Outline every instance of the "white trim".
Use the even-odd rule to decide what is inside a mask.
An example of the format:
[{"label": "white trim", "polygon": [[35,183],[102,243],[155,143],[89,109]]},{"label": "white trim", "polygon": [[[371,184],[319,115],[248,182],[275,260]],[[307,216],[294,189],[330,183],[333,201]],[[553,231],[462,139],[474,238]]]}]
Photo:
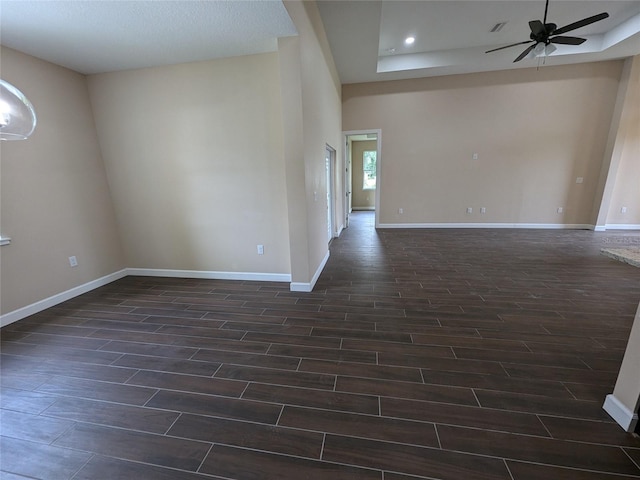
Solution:
[{"label": "white trim", "polygon": [[310,283],[298,282],[291,282],[290,287],[290,291],[295,292],[311,292],[313,289],[328,260],[330,255],[328,250],[316,271]]},{"label": "white trim", "polygon": [[[365,130],[358,130],[342,131],[345,145],[349,136],[367,134],[377,134],[377,142],[376,149],[377,153],[376,162],[376,179],[375,202],[376,207],[380,205],[381,187],[381,164],[382,160],[381,141],[381,129],[369,129]],[[375,209],[375,228],[382,228],[379,223],[379,209]],[[352,210],[356,207],[352,206]]]},{"label": "white trim", "polygon": [[0,316],[0,327],[2,327],[47,309],[78,296],[122,278],[127,275],[127,269],[121,270],[86,283],[31,304]]},{"label": "white trim", "polygon": [[604,228],[607,230],[640,230],[640,224],[606,224]]},{"label": "white trim", "polygon": [[353,206],[352,209],[354,211],[375,211],[375,206]]},{"label": "white trim", "polygon": [[0,246],[10,245],[11,243],[11,238],[9,237],[0,237]]},{"label": "white trim", "polygon": [[630,432],[634,431],[638,421],[638,413],[634,413],[630,410],[612,394],[610,394],[605,397],[605,401],[603,405],[603,408],[625,431]]},{"label": "white trim", "polygon": [[607,231],[606,230],[606,226],[605,226],[598,225],[594,227],[594,231],[599,232]]},{"label": "white trim", "polygon": [[127,275],[138,276],[164,277],[179,278],[215,279],[217,280],[236,280],[259,281],[282,282],[291,282],[291,274],[266,273],[248,272],[233,272],[211,271],[189,270],[157,269],[135,268],[126,268]]},{"label": "white trim", "polygon": [[334,239],[335,238],[339,238],[341,234],[344,229],[344,224],[345,223],[341,224],[335,233]]},{"label": "white trim", "polygon": [[441,228],[445,229],[468,228],[517,229],[593,229],[593,225],[587,224],[544,224],[522,223],[400,223],[396,224],[381,224],[376,228],[417,228],[430,229]]}]

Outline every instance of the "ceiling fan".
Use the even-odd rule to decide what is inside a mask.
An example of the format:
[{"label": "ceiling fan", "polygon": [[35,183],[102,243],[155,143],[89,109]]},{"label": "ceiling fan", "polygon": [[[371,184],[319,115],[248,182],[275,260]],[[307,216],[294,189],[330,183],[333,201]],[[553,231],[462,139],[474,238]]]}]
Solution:
[{"label": "ceiling fan", "polygon": [[529,40],[501,47],[484,52],[489,53],[512,47],[532,43],[514,61],[514,63],[524,59],[528,54],[534,50],[544,52],[547,47],[551,44],[580,45],[587,40],[583,38],[561,35],[602,20],[608,18],[609,14],[605,12],[578,21],[559,28],[553,23],[547,23],[547,16],[549,0],[546,0],[544,19],[543,21],[535,20],[529,22],[529,26],[531,31]]}]

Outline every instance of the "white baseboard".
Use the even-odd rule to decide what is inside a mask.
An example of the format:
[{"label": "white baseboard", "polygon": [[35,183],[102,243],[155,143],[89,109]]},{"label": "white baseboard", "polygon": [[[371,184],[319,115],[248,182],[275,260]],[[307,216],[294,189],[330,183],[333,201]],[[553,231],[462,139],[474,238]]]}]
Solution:
[{"label": "white baseboard", "polygon": [[606,396],[603,408],[625,431],[630,432],[634,431],[638,421],[638,413],[635,413],[630,410],[616,398],[612,393]]},{"label": "white baseboard", "polygon": [[313,289],[328,260],[330,255],[328,250],[316,271],[313,277],[309,283],[297,282],[291,282],[290,287],[290,291],[299,292],[311,292]]},{"label": "white baseboard", "polygon": [[5,326],[54,306],[78,296],[122,278],[127,275],[127,268],[113,273],[57,294],[0,316],[0,328]]},{"label": "white baseboard", "polygon": [[127,275],[136,276],[169,277],[174,278],[192,278],[205,279],[228,280],[263,281],[274,282],[291,282],[291,274],[244,272],[201,271],[197,270],[183,270],[161,269],[131,268],[126,268]]},{"label": "white baseboard", "polygon": [[494,229],[583,229],[593,230],[594,226],[590,224],[548,224],[526,223],[396,223],[390,224],[380,224],[378,228],[391,228],[437,229],[479,228]]},{"label": "white baseboard", "polygon": [[352,209],[352,211],[375,211],[375,206],[353,206]]},{"label": "white baseboard", "polygon": [[609,230],[640,230],[640,224],[606,224],[604,228],[604,229]]},{"label": "white baseboard", "polygon": [[627,432],[633,432],[638,424],[638,414],[631,411],[619,400],[611,393],[605,397],[604,404],[602,408]]}]

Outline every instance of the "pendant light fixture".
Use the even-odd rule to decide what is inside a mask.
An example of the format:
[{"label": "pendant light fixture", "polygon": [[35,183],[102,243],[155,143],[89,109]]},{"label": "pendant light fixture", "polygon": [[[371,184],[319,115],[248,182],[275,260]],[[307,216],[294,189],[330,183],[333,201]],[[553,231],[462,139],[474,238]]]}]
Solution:
[{"label": "pendant light fixture", "polygon": [[5,81],[0,79],[0,140],[23,140],[28,138],[34,131],[36,124],[36,118],[35,111],[31,103],[22,92],[12,85]]}]

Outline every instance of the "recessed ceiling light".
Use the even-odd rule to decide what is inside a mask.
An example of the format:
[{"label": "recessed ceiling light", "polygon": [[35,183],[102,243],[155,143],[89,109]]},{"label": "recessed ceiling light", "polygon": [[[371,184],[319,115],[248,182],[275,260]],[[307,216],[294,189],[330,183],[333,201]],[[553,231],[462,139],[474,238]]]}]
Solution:
[{"label": "recessed ceiling light", "polygon": [[415,42],[415,38],[416,37],[410,36],[406,38],[404,42],[407,45],[411,45]]}]

